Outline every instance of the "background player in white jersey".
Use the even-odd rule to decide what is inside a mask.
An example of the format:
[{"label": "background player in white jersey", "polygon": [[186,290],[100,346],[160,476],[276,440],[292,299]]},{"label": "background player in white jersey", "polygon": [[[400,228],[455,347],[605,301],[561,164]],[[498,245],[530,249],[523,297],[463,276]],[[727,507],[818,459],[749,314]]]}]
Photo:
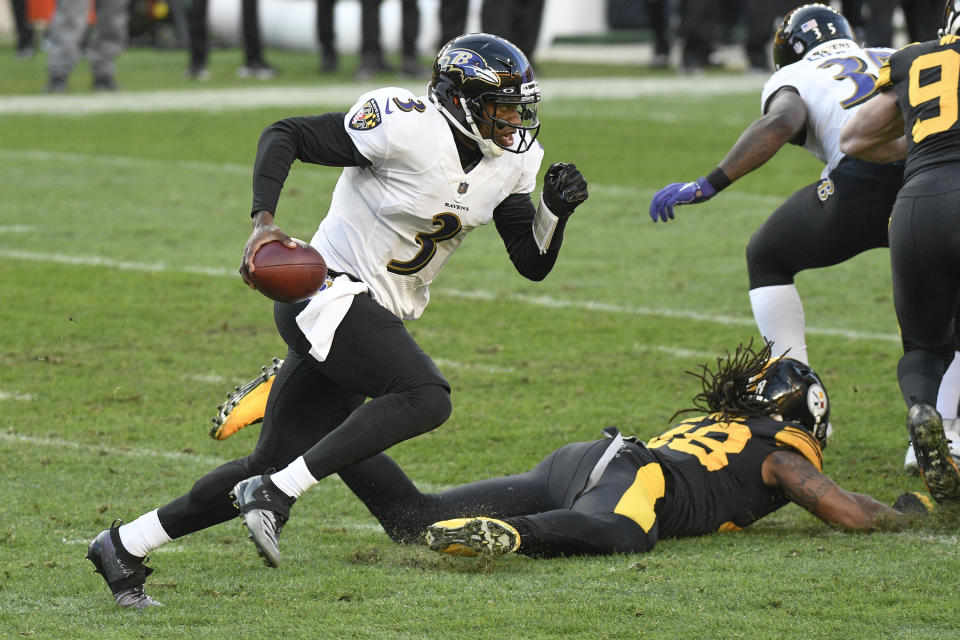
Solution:
[{"label": "background player in white jersey", "polygon": [[706,177],[690,182],[669,184],[656,193],[649,208],[653,221],[673,219],[675,206],[706,201],[734,181],[764,164],[788,143],[802,146],[825,164],[819,181],[800,189],[784,202],[753,235],[747,247],[751,305],[762,337],[773,342],[774,356],[789,351],[790,357],[808,364],[803,308],[794,283],[795,274],[804,269],[838,264],[870,248],[887,246],[886,224],[902,177],[902,164],[874,164],[844,158],[836,142],[841,127],[869,94],[880,65],[893,49],[863,49],[856,44],[850,25],[844,17],[827,5],[806,4],[788,13],[774,36],[773,53],[777,71],[768,79],[761,94],[762,116],[746,128],[715,170]]},{"label": "background player in white jersey", "polygon": [[[902,180],[903,162],[905,140],[897,140],[874,153],[876,163],[845,157],[838,144],[839,131],[871,94],[880,67],[894,50],[887,48],[862,48],[856,44],[849,22],[835,10],[822,4],[806,4],[788,13],[774,35],[773,56],[777,71],[765,82],[761,99],[762,116],[747,127],[716,169],[704,179],[664,186],[653,198],[649,210],[653,221],[673,219],[675,206],[706,201],[731,183],[762,165],[788,143],[800,145],[825,164],[819,180],[796,191],[755,232],[746,247],[751,306],[761,335],[774,343],[774,356],[789,352],[790,357],[809,364],[803,307],[794,282],[795,275],[802,270],[839,264],[869,249],[888,246],[887,230],[890,213]],[[960,357],[945,374],[938,406],[951,430],[960,428],[956,410],[960,396]],[[917,462],[912,448],[908,445],[904,468],[915,471]],[[960,457],[960,432],[952,453]]]},{"label": "background player in white jersey", "polygon": [[468,34],[449,41],[437,56],[427,96],[415,96],[405,89],[387,88],[363,94],[349,112],[285,119],[267,128],[261,137],[254,169],[253,229],[244,251],[241,273],[249,285],[255,252],[268,241],[293,242],[273,221],[280,193],[293,160],[344,168],[327,214],[311,241],[325,257],[331,274],[324,288],[307,302],[275,305],[276,326],[290,349],[271,387],[258,444],[248,457],[225,464],[198,480],[188,493],[130,523],[100,532],[86,554],[107,582],[119,606],[141,608],[158,604],[142,591],[146,575],[143,556],[166,542],[235,517],[234,496],[260,552],[271,567],[279,564],[278,536],[296,496],[321,479],[338,471],[350,488],[365,487],[365,466],[388,462],[384,449],[441,425],[451,413],[450,386],[436,366],[407,332],[402,321],[418,318],[429,300],[429,284],[468,232],[493,220],[517,271],[535,281],[548,275],[558,255],[567,218],[587,196],[586,182],[573,164],[554,164],[547,170],[538,207],[531,199],[544,151],[537,141],[539,89],[527,57],[510,42],[489,34]]}]

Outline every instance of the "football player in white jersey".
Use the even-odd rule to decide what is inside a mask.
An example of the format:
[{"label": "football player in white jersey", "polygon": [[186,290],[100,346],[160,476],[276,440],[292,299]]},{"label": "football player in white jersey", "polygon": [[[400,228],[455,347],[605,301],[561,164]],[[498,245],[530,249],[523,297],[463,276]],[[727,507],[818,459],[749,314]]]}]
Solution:
[{"label": "football player in white jersey", "polygon": [[137,609],[158,604],[144,592],[147,553],[171,540],[236,517],[238,506],[258,550],[271,567],[280,564],[278,537],[293,502],[302,492],[329,474],[338,473],[350,487],[365,487],[364,466],[390,463],[383,450],[441,425],[451,412],[450,386],[435,364],[406,331],[403,321],[418,318],[429,300],[429,285],[468,232],[493,221],[517,270],[528,279],[542,280],[555,264],[567,219],[587,196],[587,183],[574,165],[557,163],[547,169],[538,205],[531,198],[544,153],[536,139],[540,126],[537,116],[540,91],[527,57],[510,42],[490,34],[468,34],[451,40],[438,53],[427,95],[417,96],[396,87],[364,93],[348,112],[285,119],[268,127],[261,136],[254,168],[253,229],[244,250],[241,273],[248,285],[256,251],[269,241],[293,242],[274,221],[281,190],[293,161],[344,167],[327,213],[311,242],[323,255],[330,271],[327,283],[313,298],[297,304],[275,303],[275,320],[289,350],[270,390],[258,444],[249,456],[223,465],[199,479],[188,493],[130,523],[104,530],[91,542],[87,555],[107,582],[118,605]]},{"label": "football player in white jersey", "polygon": [[[653,221],[673,219],[675,206],[706,201],[731,183],[762,165],[787,143],[799,144],[825,164],[819,180],[793,193],[755,232],[746,247],[751,305],[761,335],[774,343],[774,355],[784,354],[808,364],[803,307],[793,277],[802,270],[839,264],[869,249],[888,246],[888,219],[902,180],[903,162],[894,161],[904,157],[905,141],[901,138],[878,150],[871,163],[847,157],[839,150],[839,131],[871,94],[879,68],[894,50],[858,47],[848,21],[832,8],[821,4],[806,4],[789,12],[774,35],[773,54],[777,70],[766,82],[761,97],[762,116],[747,127],[712,174],[694,181],[667,185],[654,195],[649,211]],[[960,357],[944,377],[939,407],[947,418],[956,418],[960,387]],[[909,446],[904,467],[916,470],[916,460]],[[954,454],[960,454],[960,436]]]},{"label": "football player in white jersey", "polygon": [[747,127],[715,170],[706,177],[690,182],[669,184],[656,193],[650,205],[652,221],[673,219],[675,206],[706,201],[734,181],[761,166],[788,143],[802,146],[825,164],[820,180],[797,191],[767,219],[751,238],[747,251],[751,303],[761,335],[774,343],[774,356],[788,351],[791,358],[808,363],[802,306],[794,282],[794,274],[804,269],[840,263],[870,248],[887,246],[886,224],[902,177],[902,164],[872,164],[844,158],[837,141],[839,131],[870,92],[880,66],[893,49],[864,49],[856,44],[849,22],[831,7],[812,3],[791,10],[775,33],[773,48],[776,71],[765,83],[761,99],[762,116]]}]

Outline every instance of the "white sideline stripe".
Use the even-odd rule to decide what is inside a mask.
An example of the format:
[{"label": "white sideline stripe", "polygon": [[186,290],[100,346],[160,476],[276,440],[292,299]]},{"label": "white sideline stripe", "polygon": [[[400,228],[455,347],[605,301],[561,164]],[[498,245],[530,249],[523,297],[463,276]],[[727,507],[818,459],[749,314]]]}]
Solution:
[{"label": "white sideline stripe", "polygon": [[187,379],[196,382],[221,384],[225,384],[227,380],[225,377],[214,373],[210,373],[206,374],[191,374],[184,377]]},{"label": "white sideline stripe", "polygon": [[[114,455],[142,458],[161,458],[174,461],[184,461],[201,463],[210,467],[222,465],[229,459],[190,453],[162,451],[158,451],[128,447],[121,448],[86,444],[57,438],[36,437],[7,432],[0,432],[0,440],[13,443],[17,443],[43,447],[50,447],[95,453],[107,452]],[[200,433],[198,429],[198,438],[207,436],[205,432]]]},{"label": "white sideline stripe", "polygon": [[[211,112],[240,110],[276,106],[298,106],[318,108],[331,105],[340,105],[346,110],[370,87],[357,84],[337,85],[277,86],[242,88],[173,90],[134,92],[130,91],[84,95],[14,95],[0,98],[0,114],[51,114],[73,116],[102,113],[175,111],[182,110]],[[545,100],[579,99],[601,95],[608,99],[630,99],[667,95],[690,95],[695,96],[740,94],[758,92],[762,87],[767,77],[759,74],[708,76],[693,78],[686,76],[659,78],[574,78],[541,80],[540,84]],[[426,83],[400,82],[401,86],[419,96],[426,92]]]},{"label": "white sideline stripe", "polygon": [[636,351],[645,352],[657,352],[664,353],[682,359],[695,358],[701,360],[711,360],[717,356],[717,353],[678,348],[661,345],[649,345],[638,343],[634,343],[632,348]]},{"label": "white sideline stripe", "polygon": [[[93,164],[124,168],[168,168],[172,166],[186,170],[199,171],[209,171],[221,173],[233,173],[247,176],[252,175],[252,165],[243,165],[232,163],[223,163],[181,160],[170,160],[80,153],[56,151],[0,149],[0,159],[4,159],[20,161],[36,161],[44,163],[68,163],[88,165]],[[29,226],[22,229],[29,230]]]},{"label": "white sideline stripe", "polygon": [[467,363],[441,358],[434,358],[435,362],[440,368],[463,369],[478,371],[495,374],[510,373],[514,371],[514,367],[501,367],[476,363]]},{"label": "white sideline stripe", "polygon": [[37,399],[35,395],[25,393],[15,392],[0,390],[0,401],[4,400],[25,401],[32,401]]},{"label": "white sideline stripe", "polygon": [[[59,438],[36,437],[8,432],[0,432],[0,441],[22,444],[39,447],[52,447],[58,449],[69,449],[91,453],[101,453],[105,452],[116,455],[140,458],[162,458],[175,461],[197,462],[211,468],[229,461],[230,459],[211,456],[180,452],[159,451],[129,447],[122,448],[93,445],[66,440]],[[449,489],[451,485],[415,482],[421,492],[434,493]],[[322,482],[316,487],[331,487],[330,481],[343,484],[337,475],[328,477],[328,482]],[[197,437],[207,437],[205,432]]]},{"label": "white sideline stripe", "polygon": [[[478,290],[469,291],[445,288],[438,288],[442,295],[463,299],[490,301],[507,301],[554,309],[571,309],[609,313],[688,320],[730,326],[754,326],[754,318],[726,316],[695,311],[622,305],[588,300],[562,300],[547,296],[535,296]],[[162,263],[140,263],[114,260],[95,256],[73,256],[4,249],[0,249],[0,257],[72,265],[104,267],[129,271],[189,273],[201,275],[238,277],[235,269],[194,266],[189,265],[172,267]],[[806,330],[807,334],[840,337],[848,339],[900,343],[900,335],[808,326]]]},{"label": "white sideline stripe", "polygon": [[0,234],[13,234],[26,233],[34,230],[34,227],[29,226],[25,225],[0,225]]},{"label": "white sideline stripe", "polygon": [[[221,174],[226,173],[247,176],[252,175],[252,165],[166,159],[144,158],[63,152],[28,150],[0,149],[0,160],[11,160],[19,162],[31,161],[49,165],[63,163],[105,166],[136,171],[143,169],[174,169],[188,171],[203,171]],[[628,200],[632,204],[639,200],[649,200],[657,190],[609,184],[591,184],[591,193],[596,196]],[[737,191],[730,191],[725,197],[731,201],[735,199],[753,204],[774,207],[779,206],[784,199],[778,196]],[[31,231],[33,227],[22,225],[12,225],[7,227],[0,227],[0,232],[20,233]],[[327,176],[331,183],[335,180],[335,175],[331,174]]]}]

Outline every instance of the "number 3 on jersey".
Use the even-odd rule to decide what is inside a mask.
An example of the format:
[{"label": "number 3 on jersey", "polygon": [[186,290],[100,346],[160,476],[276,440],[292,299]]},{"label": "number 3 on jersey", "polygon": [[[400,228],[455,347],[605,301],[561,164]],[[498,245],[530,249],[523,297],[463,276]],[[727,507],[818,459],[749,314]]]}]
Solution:
[{"label": "number 3 on jersey", "polygon": [[424,268],[434,256],[436,252],[437,243],[453,238],[461,231],[462,225],[458,216],[449,212],[433,215],[432,221],[436,230],[429,233],[417,233],[414,240],[421,248],[414,257],[407,261],[390,260],[387,265],[387,270],[392,273],[403,275],[410,275],[416,273]]}]

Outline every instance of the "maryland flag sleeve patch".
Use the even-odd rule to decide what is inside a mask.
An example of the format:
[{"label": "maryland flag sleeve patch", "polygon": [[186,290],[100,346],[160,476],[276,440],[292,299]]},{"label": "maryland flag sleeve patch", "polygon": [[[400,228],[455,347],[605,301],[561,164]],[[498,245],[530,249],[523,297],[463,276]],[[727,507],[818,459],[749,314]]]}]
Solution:
[{"label": "maryland flag sleeve patch", "polygon": [[369,99],[362,105],[358,111],[354,113],[349,122],[349,128],[360,131],[373,129],[379,125],[382,121],[381,113],[379,107],[374,99]]}]

